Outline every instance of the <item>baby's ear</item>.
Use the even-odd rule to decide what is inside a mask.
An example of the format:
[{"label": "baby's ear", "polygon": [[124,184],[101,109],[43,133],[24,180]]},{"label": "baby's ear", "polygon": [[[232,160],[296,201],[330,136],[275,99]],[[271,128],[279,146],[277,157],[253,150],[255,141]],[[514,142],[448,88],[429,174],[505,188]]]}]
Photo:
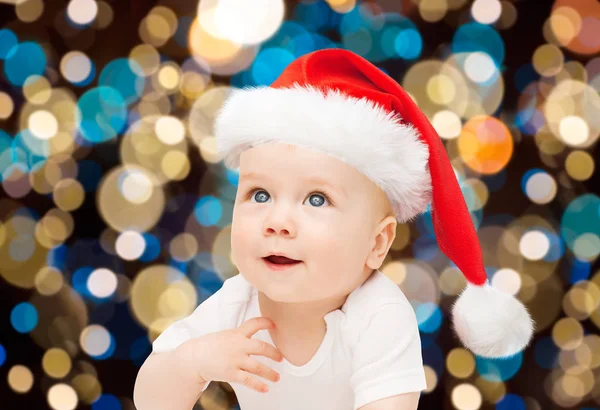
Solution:
[{"label": "baby's ear", "polygon": [[376,231],[375,232],[375,244],[368,257],[367,264],[371,269],[379,269],[386,257],[392,245],[396,235],[396,231],[397,221],[395,216],[388,216],[379,223]]}]

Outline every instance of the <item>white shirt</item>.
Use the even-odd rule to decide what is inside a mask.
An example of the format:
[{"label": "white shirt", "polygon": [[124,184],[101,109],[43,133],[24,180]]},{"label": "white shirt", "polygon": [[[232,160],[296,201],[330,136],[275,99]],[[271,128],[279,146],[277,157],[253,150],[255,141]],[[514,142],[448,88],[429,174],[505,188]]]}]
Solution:
[{"label": "white shirt", "polygon": [[[251,356],[281,374],[281,381],[273,382],[257,375],[253,376],[269,386],[269,393],[258,392],[239,383],[230,383],[238,399],[241,410],[304,410],[308,409],[355,410],[371,402],[399,394],[426,390],[426,382],[422,358],[420,335],[414,310],[400,288],[389,278],[378,270],[351,294],[341,308],[330,312],[324,316],[327,326],[326,334],[315,355],[303,366],[295,366],[287,361],[277,362],[263,356]],[[226,329],[238,327],[244,322],[255,317],[261,316],[257,290],[242,277],[242,273],[226,280],[221,288],[197,307],[192,314],[170,325],[153,343],[153,352],[164,352],[175,348],[191,338]],[[267,329],[261,329],[251,337],[274,345]]]}]

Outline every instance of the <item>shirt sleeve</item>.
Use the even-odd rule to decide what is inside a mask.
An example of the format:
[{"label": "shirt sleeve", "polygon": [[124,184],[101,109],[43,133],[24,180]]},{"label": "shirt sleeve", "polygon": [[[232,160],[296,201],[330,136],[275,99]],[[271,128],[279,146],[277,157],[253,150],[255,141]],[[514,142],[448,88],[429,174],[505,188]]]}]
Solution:
[{"label": "shirt sleeve", "polygon": [[425,390],[427,386],[423,364],[420,337],[415,312],[410,304],[392,302],[379,307],[372,316],[367,326],[361,333],[353,353],[352,366],[352,375],[350,381],[355,397],[354,410],[358,409],[363,406],[374,401],[400,394]]},{"label": "shirt sleeve", "polygon": [[[156,338],[152,344],[153,352],[160,353],[170,351],[176,348],[183,343],[189,340],[203,335],[221,330],[221,324],[219,312],[220,303],[223,292],[223,288],[221,288],[198,306],[190,315],[171,324]],[[202,391],[205,391],[210,383],[209,381]]]}]

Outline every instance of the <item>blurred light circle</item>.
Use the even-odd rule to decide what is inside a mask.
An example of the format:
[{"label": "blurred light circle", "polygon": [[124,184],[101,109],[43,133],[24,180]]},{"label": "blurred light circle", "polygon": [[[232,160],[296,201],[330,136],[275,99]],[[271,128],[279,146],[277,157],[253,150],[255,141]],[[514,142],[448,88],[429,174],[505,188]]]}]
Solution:
[{"label": "blurred light circle", "polygon": [[576,146],[580,146],[588,140],[590,133],[589,127],[583,118],[575,115],[570,115],[564,117],[560,122],[559,126],[561,139],[570,145]]},{"label": "blurred light circle", "polygon": [[65,377],[70,372],[72,364],[71,362],[71,358],[67,352],[60,348],[54,347],[47,350],[44,354],[42,360],[42,366],[46,374],[53,378],[59,379]]},{"label": "blurred light circle", "polygon": [[56,91],[52,91],[52,87],[48,79],[42,76],[38,75],[30,75],[25,81],[23,85],[23,93],[26,98],[30,103],[38,105],[42,105],[47,103],[53,95],[56,96]]},{"label": "blurred light circle", "polygon": [[58,123],[56,118],[51,112],[44,110],[37,110],[32,113],[28,118],[28,127],[32,133],[34,135],[38,138],[45,140],[49,139],[55,136],[58,131]]},{"label": "blurred light circle", "polygon": [[71,0],[67,7],[67,16],[75,23],[81,25],[86,25],[92,22],[96,18],[98,11],[98,6],[95,0]]},{"label": "blurred light circle", "polygon": [[98,4],[98,11],[96,19],[94,21],[93,27],[101,30],[106,28],[110,26],[113,21],[114,17],[114,13],[111,5],[104,1],[101,0],[97,2]]},{"label": "blurred light circle", "polygon": [[421,55],[423,44],[422,38],[419,32],[415,29],[408,28],[400,31],[397,35],[394,41],[394,48],[398,56],[408,60],[416,59]]},{"label": "blurred light circle", "polygon": [[82,83],[92,75],[93,64],[87,55],[79,51],[70,51],[64,55],[60,62],[60,70],[64,78],[74,84]]},{"label": "blurred light circle", "polygon": [[596,90],[588,84],[579,80],[566,79],[554,86],[543,103],[543,114],[551,132],[567,145],[584,148],[590,146],[597,141],[600,134],[600,116],[596,115],[600,108],[600,96]]},{"label": "blurred light circle", "polygon": [[222,206],[218,198],[210,195],[200,197],[196,204],[194,211],[194,215],[199,224],[203,226],[215,226],[220,219],[222,215]]},{"label": "blurred light circle", "polygon": [[192,313],[197,305],[198,297],[196,289],[188,277],[178,270],[170,266],[164,265],[153,265],[141,271],[135,276],[131,288],[131,296],[129,300],[133,314],[140,323],[154,331],[161,332],[170,324]]},{"label": "blurred light circle", "polygon": [[327,3],[336,13],[343,14],[347,13],[353,10],[356,6],[356,4],[357,0],[325,0]]},{"label": "blurred light circle", "polygon": [[23,42],[12,47],[9,51],[4,62],[4,72],[8,80],[14,85],[20,87],[24,84],[28,77],[35,75],[42,75],[46,69],[47,58],[43,49],[38,43],[32,42]]},{"label": "blurred light circle", "polygon": [[16,3],[15,8],[15,12],[17,16],[20,21],[29,23],[33,22],[39,18],[42,14],[44,10],[44,3],[40,0],[21,0]]},{"label": "blurred light circle", "polygon": [[116,291],[117,283],[117,278],[115,274],[111,270],[104,268],[98,268],[89,275],[87,279],[87,286],[91,294],[99,298],[105,298],[110,296]]},{"label": "blurred light circle", "polygon": [[[589,193],[580,196],[571,201],[563,213],[561,221],[561,234],[567,246],[574,252],[580,246],[582,253],[590,255],[598,254],[600,249],[595,247],[597,242],[594,237],[600,235],[600,198],[594,194]],[[582,240],[581,235],[586,235]]]},{"label": "blurred light circle", "polygon": [[584,335],[584,331],[580,322],[573,318],[562,318],[555,322],[552,328],[552,338],[557,346],[564,350],[572,351],[578,347],[582,342]]},{"label": "blurred light circle", "polygon": [[205,27],[214,37],[223,38],[236,43],[253,45],[263,42],[274,34],[281,25],[285,10],[285,3],[281,0],[255,0],[251,2],[244,0],[207,0],[199,2],[198,13],[201,23],[203,22],[203,9],[207,7],[213,8],[214,12],[205,15],[215,20],[212,24],[206,24]]},{"label": "blurred light circle", "polygon": [[[76,391],[81,401],[86,404],[91,404],[98,399],[102,392],[102,387],[98,379],[94,374],[86,373],[80,373],[73,377],[71,384]],[[95,371],[93,368],[86,371]]]},{"label": "blurred light circle", "polygon": [[12,114],[14,110],[14,103],[10,95],[4,92],[0,91],[0,120],[5,120],[9,118]]},{"label": "blurred light circle", "polygon": [[121,94],[116,90],[110,87],[98,87],[89,90],[82,95],[77,103],[76,118],[77,124],[84,138],[90,142],[95,143],[100,143],[105,142],[114,138],[122,131],[126,124],[127,115],[126,104]]},{"label": "blurred light circle", "polygon": [[53,192],[53,199],[57,207],[64,211],[72,211],[78,209],[82,204],[85,198],[85,193],[82,185],[78,180],[71,178],[66,178],[58,182],[55,186]]},{"label": "blurred light circle", "polygon": [[501,401],[496,403],[496,410],[526,410],[527,408],[523,399],[519,396],[515,394],[509,394],[504,395]]},{"label": "blurred light circle", "polygon": [[539,170],[531,173],[527,173],[523,178],[524,182],[524,191],[525,193],[531,201],[537,204],[546,204],[552,201],[555,197],[557,193],[557,185],[555,179],[549,174],[543,170]]},{"label": "blurred light circle", "polygon": [[[248,68],[257,56],[259,46],[244,46],[226,39],[216,37],[205,29],[205,24],[199,22],[199,18],[194,20],[189,30],[188,39],[189,47],[192,53],[193,58],[207,63],[214,74],[223,75],[231,75],[242,71]],[[213,19],[206,16],[210,23]]]},{"label": "blurred light circle", "polygon": [[463,348],[454,348],[448,355],[446,358],[446,367],[451,374],[455,377],[463,379],[467,378],[472,375],[475,369],[475,361],[472,353],[467,350]]},{"label": "blurred light circle", "polygon": [[126,260],[135,260],[139,258],[144,252],[145,248],[145,241],[143,237],[139,232],[133,231],[125,231],[119,235],[116,241],[116,250],[118,255],[122,258]]},{"label": "blurred light circle", "polygon": [[33,374],[29,368],[23,365],[17,364],[12,366],[8,372],[7,380],[10,388],[14,391],[18,393],[26,393],[30,391],[34,381]]},{"label": "blurred light circle", "polygon": [[171,180],[181,180],[185,179],[191,170],[191,166],[188,158],[186,154],[180,151],[174,150],[166,152],[161,161],[161,170],[164,175]]},{"label": "blurred light circle", "polygon": [[133,204],[142,204],[148,201],[151,197],[155,188],[147,174],[140,170],[132,169],[121,174],[119,180],[119,191],[124,198]]},{"label": "blurred light circle", "polygon": [[127,105],[134,103],[140,98],[144,90],[145,84],[144,70],[135,60],[128,58],[118,58],[107,64],[102,70],[98,79],[99,88],[104,87],[115,90],[119,93]]},{"label": "blurred light circle", "polygon": [[566,46],[579,34],[582,24],[581,16],[574,8],[567,6],[561,6],[553,9],[549,18],[550,27],[554,35],[561,45]]},{"label": "blurred light circle", "polygon": [[485,83],[498,73],[497,67],[491,57],[487,53],[479,52],[475,52],[469,54],[465,61],[465,72],[472,81],[479,83]]},{"label": "blurred light circle", "polygon": [[117,397],[112,394],[104,393],[91,405],[91,410],[121,410],[122,406],[120,401]]},{"label": "blurred light circle", "polygon": [[458,147],[461,158],[468,167],[482,174],[495,174],[502,170],[506,165],[512,156],[513,152],[513,140],[509,130],[503,122],[491,116],[484,115],[471,118],[464,126],[462,131],[458,139]]},{"label": "blurred light circle", "polygon": [[129,55],[129,61],[135,63],[130,65],[130,67],[137,76],[147,77],[157,72],[160,66],[160,56],[156,48],[149,44],[140,44],[132,49]]},{"label": "blurred light circle", "polygon": [[179,261],[186,262],[192,259],[198,252],[198,243],[196,239],[192,234],[186,232],[178,235],[174,237],[171,241],[169,245],[169,249],[170,253],[175,260]]},{"label": "blurred light circle", "polygon": [[50,407],[54,410],[72,410],[76,409],[78,403],[78,399],[76,391],[70,385],[63,383],[59,383],[52,386],[48,389],[47,396],[47,400]]},{"label": "blurred light circle", "polygon": [[10,316],[10,320],[13,327],[17,332],[22,333],[28,333],[35,329],[38,323],[39,318],[37,310],[35,306],[28,302],[21,302],[14,307],[11,312]]},{"label": "blurred light circle", "polygon": [[418,3],[419,11],[421,17],[426,21],[430,23],[437,22],[441,20],[446,14],[448,10],[448,2],[445,0],[426,0]]},{"label": "blurred light circle", "polygon": [[519,291],[521,287],[521,278],[519,274],[515,270],[508,268],[504,268],[495,272],[492,278],[491,283],[493,287],[511,295],[516,295]]},{"label": "blurred light circle", "polygon": [[18,44],[18,39],[12,30],[4,28],[0,30],[0,59],[5,59],[12,48]]},{"label": "blurred light circle", "polygon": [[560,48],[553,44],[545,44],[538,47],[533,54],[533,66],[540,75],[547,77],[551,77],[557,75],[564,66],[564,56]]},{"label": "blurred light circle", "polygon": [[476,387],[471,384],[464,383],[456,386],[452,389],[451,394],[451,400],[456,409],[461,410],[477,410],[481,407],[482,401],[482,397],[480,391]]},{"label": "blurred light circle", "polygon": [[146,246],[143,254],[140,256],[139,260],[143,262],[150,262],[154,260],[160,255],[161,249],[160,243],[156,236],[148,233],[143,234],[146,244]]},{"label": "blurred light circle", "polygon": [[54,267],[49,266],[45,266],[40,269],[37,273],[35,277],[35,285],[37,292],[43,295],[48,296],[53,295],[60,291],[64,284],[64,278],[62,274],[59,270]]},{"label": "blurred light circle", "polygon": [[593,174],[595,169],[595,165],[593,157],[588,153],[584,151],[572,151],[567,157],[565,164],[565,168],[570,177],[576,180],[583,181],[589,179]]},{"label": "blurred light circle", "polygon": [[549,25],[554,31],[557,26],[565,25],[561,32],[559,28],[557,36],[566,48],[578,54],[587,55],[592,55],[597,54],[600,50],[600,42],[597,34],[600,27],[600,3],[593,0],[574,1],[570,0],[555,0],[553,6],[552,14],[558,13],[562,18],[553,25]]},{"label": "blurred light circle", "polygon": [[522,365],[523,357],[523,353],[520,352],[510,357],[494,359],[479,356],[475,356],[477,370],[483,379],[490,382],[501,382],[509,380],[517,374]]},{"label": "blurred light circle", "polygon": [[455,31],[451,46],[453,53],[472,52],[480,51],[488,54],[493,59],[496,66],[501,67],[504,61],[505,53],[505,48],[503,40],[497,31],[492,27],[476,22],[471,22],[462,25]]},{"label": "blurred light circle", "polygon": [[174,145],[180,143],[185,137],[185,129],[183,123],[177,118],[173,116],[161,116],[156,122],[155,127],[155,131],[157,136],[159,140],[168,145]]},{"label": "blurred light circle", "polygon": [[136,231],[143,232],[149,230],[156,224],[163,213],[165,204],[165,195],[164,191],[155,177],[142,167],[128,165],[118,167],[109,172],[103,179],[98,188],[97,201],[97,206],[101,216],[108,225],[115,230],[120,231],[136,229]]},{"label": "blurred light circle", "polygon": [[434,303],[420,303],[415,310],[415,312],[417,319],[419,330],[425,333],[432,333],[436,332],[440,328],[442,321],[442,314],[439,307]]},{"label": "blurred light circle", "polygon": [[149,11],[144,19],[140,22],[138,33],[143,42],[155,47],[160,47],[166,44],[169,39],[177,32],[178,24],[179,24],[177,16],[173,10],[165,6],[155,6]]},{"label": "blurred light circle", "polygon": [[573,244],[573,252],[579,259],[589,261],[593,261],[597,258],[600,253],[600,237],[594,233],[589,232],[581,235],[576,238]]},{"label": "blurred light circle", "polygon": [[251,71],[253,79],[256,85],[269,85],[274,82],[291,62],[295,59],[294,55],[285,49],[277,48],[268,48],[270,49],[263,50],[259,53],[252,65]]},{"label": "blurred light circle", "polygon": [[87,354],[93,357],[96,356],[100,356],[107,352],[111,344],[111,336],[107,329],[104,326],[96,324],[92,324],[83,329],[80,335],[79,341],[82,348]]},{"label": "blurred light circle", "polygon": [[158,71],[157,80],[161,87],[165,89],[170,91],[176,89],[180,85],[181,77],[181,70],[176,66],[168,64],[164,64]]},{"label": "blurred light circle", "polygon": [[548,253],[550,246],[550,242],[545,233],[537,230],[530,230],[522,235],[519,244],[520,253],[526,258],[530,260],[541,260]]},{"label": "blurred light circle", "polygon": [[457,138],[460,134],[462,129],[462,123],[460,118],[457,114],[452,111],[448,110],[443,110],[436,113],[432,119],[432,124],[441,138],[446,139],[453,139]]},{"label": "blurred light circle", "polygon": [[474,19],[478,22],[484,24],[492,24],[498,20],[501,14],[502,8],[500,1],[496,0],[475,0],[471,7],[471,13]]},{"label": "blurred light circle", "polygon": [[456,93],[456,88],[454,83],[451,78],[442,74],[437,74],[439,75],[432,76],[427,82],[426,88],[429,98],[436,103],[440,105],[446,105],[455,99]]}]

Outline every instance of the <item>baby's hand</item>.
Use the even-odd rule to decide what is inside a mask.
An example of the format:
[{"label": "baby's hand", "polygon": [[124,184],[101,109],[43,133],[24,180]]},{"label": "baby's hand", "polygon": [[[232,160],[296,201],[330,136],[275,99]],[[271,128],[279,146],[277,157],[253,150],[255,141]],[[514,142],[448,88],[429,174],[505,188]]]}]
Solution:
[{"label": "baby's hand", "polygon": [[181,360],[191,360],[186,364],[195,368],[201,382],[212,381],[234,382],[243,384],[260,392],[268,392],[268,386],[251,375],[255,374],[275,382],[279,381],[280,376],[277,372],[254,359],[249,355],[262,355],[277,361],[283,361],[283,355],[276,347],[268,343],[251,338],[258,330],[263,329],[274,328],[274,323],[266,317],[256,317],[245,322],[237,328],[211,333],[189,340],[181,345],[179,351]]}]

